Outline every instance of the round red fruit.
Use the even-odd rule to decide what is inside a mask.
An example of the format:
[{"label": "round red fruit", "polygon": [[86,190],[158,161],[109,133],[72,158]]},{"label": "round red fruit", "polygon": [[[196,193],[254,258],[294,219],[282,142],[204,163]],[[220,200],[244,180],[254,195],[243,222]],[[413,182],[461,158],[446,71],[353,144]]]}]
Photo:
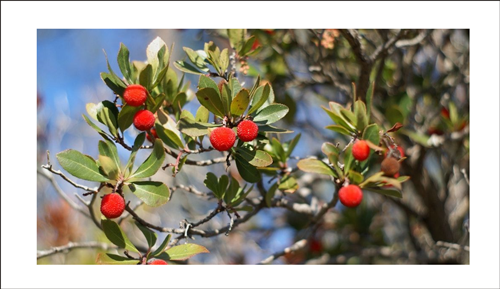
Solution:
[{"label": "round red fruit", "polygon": [[236,135],[232,129],[225,127],[218,127],[211,132],[210,136],[210,140],[211,144],[216,150],[221,151],[226,151],[230,149],[234,144],[236,140]]},{"label": "round red fruit", "polygon": [[144,131],[146,131],[152,128],[155,122],[155,118],[153,113],[147,110],[139,110],[134,116],[133,122],[135,127],[139,130]]},{"label": "round red fruit", "polygon": [[169,264],[165,261],[160,259],[156,259],[148,263],[148,265],[167,265]]},{"label": "round red fruit", "polygon": [[357,207],[361,202],[363,198],[363,194],[361,189],[358,185],[349,185],[341,188],[339,192],[339,199],[342,204],[347,207],[354,208],[352,207]]},{"label": "round red fruit", "polygon": [[258,127],[253,121],[249,120],[245,120],[241,122],[240,122],[237,128],[237,132],[238,138],[245,142],[253,141],[257,136],[258,134]]},{"label": "round red fruit", "polygon": [[370,153],[370,147],[369,147],[367,142],[363,140],[358,140],[360,141],[355,142],[352,148],[352,153],[355,159],[359,161],[363,161],[367,159]]},{"label": "round red fruit", "polygon": [[125,208],[125,201],[123,197],[119,194],[117,193],[106,194],[102,199],[101,204],[101,209],[100,207],[101,212],[106,218],[110,219],[117,218],[121,216]]},{"label": "round red fruit", "polygon": [[[151,129],[151,134],[153,135],[154,139],[158,138],[158,136],[156,132],[156,129],[154,128]],[[150,134],[147,134],[146,137],[148,141],[153,142],[155,141],[151,139]]]},{"label": "round red fruit", "polygon": [[146,88],[141,85],[135,84],[131,85],[129,85],[125,90],[123,96],[126,103],[127,104],[135,107],[143,105],[145,103],[147,96],[147,92]]}]

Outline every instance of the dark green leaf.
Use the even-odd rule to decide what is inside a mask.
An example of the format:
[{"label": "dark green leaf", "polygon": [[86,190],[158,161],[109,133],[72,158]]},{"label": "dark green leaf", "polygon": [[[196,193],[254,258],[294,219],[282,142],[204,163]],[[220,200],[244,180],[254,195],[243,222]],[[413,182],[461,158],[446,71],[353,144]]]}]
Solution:
[{"label": "dark green leaf", "polygon": [[220,117],[224,117],[223,107],[219,94],[218,89],[216,90],[212,88],[208,87],[199,90],[196,94],[197,97],[200,103],[201,104],[205,107],[211,112]]},{"label": "dark green leaf", "polygon": [[271,142],[274,154],[275,154],[280,162],[286,163],[287,157],[284,150],[282,145],[281,144],[278,139],[274,138],[272,138]]},{"label": "dark green leaf", "polygon": [[129,258],[118,255],[108,253],[104,254],[103,253],[99,253],[97,257],[96,262],[97,264],[112,265],[136,265],[140,262],[137,260],[129,259]]},{"label": "dark green leaf", "polygon": [[259,132],[266,132],[278,134],[283,133],[292,133],[293,131],[288,130],[279,128],[269,125],[262,125],[264,126],[259,126]]},{"label": "dark green leaf", "polygon": [[344,153],[344,172],[348,172],[351,168],[353,163],[354,163],[354,158],[352,154],[352,145],[348,147]]},{"label": "dark green leaf", "polygon": [[345,119],[351,124],[355,127],[357,127],[357,119],[354,113],[349,110],[348,110],[344,108],[340,108],[340,115]]},{"label": "dark green leaf", "polygon": [[98,150],[100,155],[106,156],[112,159],[118,168],[120,168],[121,164],[118,154],[116,146],[112,141],[107,140],[105,141],[99,141],[98,146]]},{"label": "dark green leaf", "polygon": [[255,167],[247,162],[244,158],[239,155],[236,155],[235,158],[236,164],[238,171],[243,179],[248,182],[252,183],[256,183],[257,182],[261,179],[260,174],[256,167]]},{"label": "dark green leaf", "polygon": [[169,242],[171,238],[171,236],[172,235],[168,234],[163,241],[159,247],[154,251],[153,251],[151,255],[154,256],[156,256],[162,253],[168,245]]},{"label": "dark green leaf", "polygon": [[153,80],[153,69],[151,64],[149,64],[140,72],[139,79],[139,83],[143,86],[148,90],[150,91]]},{"label": "dark green leaf", "polygon": [[56,154],[56,157],[61,166],[69,173],[74,176],[78,178],[91,181],[102,182],[108,181],[108,178],[102,175],[99,171],[98,166],[94,159],[75,150],[69,149]]},{"label": "dark green leaf", "polygon": [[101,219],[101,224],[104,232],[107,238],[114,244],[120,248],[139,253],[136,247],[133,245],[125,234],[121,229],[119,225],[113,221],[106,219]]},{"label": "dark green leaf", "polygon": [[371,191],[384,195],[393,197],[402,198],[402,192],[396,189],[385,188],[373,187],[364,187],[363,189]]},{"label": "dark green leaf", "polygon": [[142,107],[136,107],[125,104],[120,111],[118,115],[118,124],[121,131],[123,132],[132,125],[134,116],[141,108]]},{"label": "dark green leaf", "polygon": [[157,207],[163,205],[168,202],[170,194],[169,188],[165,184],[160,182],[148,181],[144,181],[140,182],[134,182],[128,186],[133,193],[147,205],[153,207]]},{"label": "dark green leaf", "polygon": [[217,177],[213,173],[209,172],[210,173],[207,173],[204,183],[207,188],[211,190],[218,199],[222,199],[222,195],[224,194],[224,191],[221,192],[219,189],[219,181]]},{"label": "dark green leaf", "polygon": [[248,114],[253,114],[251,113],[255,112],[265,103],[269,96],[270,92],[271,89],[269,84],[267,84],[258,88],[257,88],[254,95],[251,95],[251,106],[248,112]]},{"label": "dark green leaf", "polygon": [[252,165],[256,167],[264,167],[269,166],[273,162],[272,158],[269,154],[265,152],[260,150],[256,150],[252,151],[244,147],[238,147],[236,152],[238,156],[240,156],[245,160]]},{"label": "dark green leaf", "polygon": [[152,248],[155,244],[157,239],[156,233],[153,232],[153,231],[139,223],[140,222],[135,221],[135,224],[140,230],[143,234],[146,239],[148,244],[148,248]]},{"label": "dark green leaf", "polygon": [[129,56],[129,51],[127,47],[122,43],[120,43],[120,48],[118,53],[117,60],[120,70],[125,78],[130,83],[132,83],[131,74],[131,70]]},{"label": "dark green leaf", "polygon": [[239,53],[240,56],[245,56],[251,49],[253,45],[256,40],[256,38],[255,36],[251,36],[245,43],[242,48],[240,52]]},{"label": "dark green leaf", "polygon": [[299,139],[300,141],[301,133],[299,133],[291,140],[286,148],[286,158],[290,157],[291,154],[298,143]]},{"label": "dark green leaf", "polygon": [[363,182],[364,176],[359,173],[355,171],[351,170],[350,170],[348,176],[351,181],[352,184],[361,184],[359,183]]},{"label": "dark green leaf", "polygon": [[161,94],[157,96],[154,100],[154,101],[156,104],[157,105],[153,106],[154,107],[148,106],[149,109],[153,114],[157,112],[159,108],[163,105],[164,99],[165,101],[166,95],[163,93],[161,93]]},{"label": "dark green leaf", "polygon": [[230,89],[226,82],[224,83],[221,88],[222,88],[221,95],[221,100],[223,105],[224,111],[225,114],[228,115],[231,109],[232,97]]},{"label": "dark green leaf", "polygon": [[173,130],[165,128],[165,127],[157,123],[155,125],[156,132],[159,138],[168,146],[175,149],[179,149],[184,147],[182,140]]}]

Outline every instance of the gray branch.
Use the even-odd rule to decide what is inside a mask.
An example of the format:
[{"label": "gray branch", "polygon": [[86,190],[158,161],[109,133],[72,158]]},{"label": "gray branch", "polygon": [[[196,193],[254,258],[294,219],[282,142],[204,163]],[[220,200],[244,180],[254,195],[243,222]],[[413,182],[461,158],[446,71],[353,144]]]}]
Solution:
[{"label": "gray branch", "polygon": [[99,242],[92,241],[88,242],[76,243],[71,242],[66,245],[57,247],[52,247],[51,249],[43,250],[37,250],[37,259],[39,259],[53,255],[59,253],[66,253],[72,250],[77,249],[97,249],[108,250],[117,249],[117,247],[109,244]]}]

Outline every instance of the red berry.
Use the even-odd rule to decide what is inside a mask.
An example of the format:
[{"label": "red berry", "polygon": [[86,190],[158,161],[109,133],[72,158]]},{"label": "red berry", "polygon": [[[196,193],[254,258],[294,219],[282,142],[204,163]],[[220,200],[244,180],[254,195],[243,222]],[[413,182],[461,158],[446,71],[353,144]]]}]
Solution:
[{"label": "red berry", "polygon": [[147,96],[147,92],[146,88],[141,85],[135,84],[131,85],[129,85],[125,90],[123,96],[126,103],[127,104],[135,107],[143,105],[145,103]]},{"label": "red berry", "polygon": [[352,148],[352,153],[355,159],[359,161],[363,161],[367,159],[370,153],[370,148],[367,143],[367,142],[363,140],[358,140],[360,141],[355,142]]},{"label": "red berry", "polygon": [[165,261],[160,259],[156,259],[148,263],[148,265],[167,265],[169,264]]},{"label": "red berry", "polygon": [[245,142],[253,141],[257,136],[258,134],[258,127],[253,121],[249,120],[245,120],[241,122],[240,122],[237,128],[237,132],[239,139],[240,139]]},{"label": "red berry", "polygon": [[221,151],[226,151],[230,149],[234,144],[236,140],[236,136],[233,130],[229,128],[225,127],[218,127],[213,130],[210,135],[210,141],[212,145],[216,150]]},{"label": "red berry", "polygon": [[155,122],[155,118],[153,113],[147,110],[139,110],[134,116],[133,122],[135,127],[139,130],[144,131],[146,131],[152,128]]},{"label": "red berry", "polygon": [[444,118],[449,119],[450,119],[450,113],[448,109],[444,107],[442,107],[441,110],[441,114]]},{"label": "red berry", "polygon": [[[153,128],[151,129],[151,133],[155,139],[159,137],[158,136],[156,132],[156,130],[157,129]],[[146,137],[148,141],[153,142],[154,142],[151,138],[149,133],[148,135],[147,133]]]},{"label": "red berry", "polygon": [[[400,146],[398,146],[397,149],[399,151],[400,155],[401,158],[405,157],[404,151],[402,147]],[[385,155],[384,153],[384,157],[387,157],[389,150],[386,150]],[[394,153],[390,156],[395,156],[395,153]],[[393,146],[390,147],[393,148]]]},{"label": "red berry", "polygon": [[361,202],[363,197],[363,194],[361,189],[358,185],[349,185],[341,188],[339,192],[339,199],[344,206],[349,207],[354,207],[358,206]]},{"label": "red berry", "polygon": [[123,212],[125,208],[125,201],[123,197],[119,194],[117,193],[106,194],[102,199],[101,204],[101,209],[100,207],[101,212],[106,218],[111,219],[115,218],[120,217]]}]

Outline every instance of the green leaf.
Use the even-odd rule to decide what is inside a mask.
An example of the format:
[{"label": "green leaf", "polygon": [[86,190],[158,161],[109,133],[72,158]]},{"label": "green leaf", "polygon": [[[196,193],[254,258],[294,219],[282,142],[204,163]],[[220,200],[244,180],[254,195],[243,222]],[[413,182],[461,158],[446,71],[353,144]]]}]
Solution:
[{"label": "green leaf", "polygon": [[82,116],[89,126],[93,128],[95,130],[106,140],[110,140],[110,136],[103,130],[100,128],[95,124],[92,121],[91,122],[89,118],[82,114]]},{"label": "green leaf", "polygon": [[280,180],[280,185],[279,183],[278,189],[286,193],[294,193],[299,187],[299,186],[295,178],[289,175],[287,175]]},{"label": "green leaf", "polygon": [[220,191],[219,186],[219,181],[216,175],[210,172],[208,173],[207,173],[204,183],[207,188],[211,190],[218,199],[222,199],[223,195],[225,191]]},{"label": "green leaf", "polygon": [[153,68],[151,64],[149,64],[140,72],[139,79],[139,83],[143,86],[148,90],[150,91],[153,80]]},{"label": "green leaf", "polygon": [[145,237],[148,244],[148,248],[152,248],[155,244],[157,239],[157,235],[153,231],[139,223],[140,222],[135,221],[135,225],[138,227]]},{"label": "green leaf", "polygon": [[245,43],[241,49],[241,51],[239,53],[240,56],[245,56],[251,49],[256,39],[256,37],[255,36],[251,36]]},{"label": "green leaf", "polygon": [[142,181],[140,182],[134,182],[129,185],[129,187],[133,193],[147,205],[153,207],[157,207],[163,205],[168,202],[170,194],[169,188],[165,184],[160,182],[148,181]]},{"label": "green leaf", "polygon": [[278,134],[285,133],[291,133],[294,131],[279,128],[269,125],[262,125],[264,126],[259,126],[259,132],[265,132]]},{"label": "green leaf", "polygon": [[144,141],[146,137],[146,133],[144,132],[142,133],[140,133],[136,138],[133,145],[132,150],[125,168],[125,171],[129,170],[128,171],[129,174],[132,170],[132,169],[137,152],[144,142]]},{"label": "green leaf", "polygon": [[348,147],[344,153],[344,172],[348,172],[351,168],[353,163],[354,163],[354,158],[352,154],[352,145]]},{"label": "green leaf", "polygon": [[159,170],[165,158],[165,152],[162,143],[161,139],[156,139],[155,141],[153,150],[149,156],[139,167],[130,177],[133,178],[144,178],[152,176]]},{"label": "green leaf", "polygon": [[104,176],[99,172],[99,168],[97,164],[93,158],[87,155],[85,155],[75,150],[69,149],[56,154],[56,157],[61,166],[69,173],[74,176],[81,179],[86,180],[100,182],[104,182],[108,181],[108,178]]},{"label": "green leaf", "polygon": [[230,203],[232,207],[235,207],[241,204],[252,190],[253,189],[253,185],[247,190],[245,192],[246,185],[242,188],[238,189],[235,196],[231,199]]},{"label": "green leaf", "polygon": [[242,88],[238,80],[239,79],[232,77],[229,81],[230,88],[232,93],[232,98],[234,99],[238,92],[240,92]]},{"label": "green leaf", "polygon": [[130,259],[129,258],[118,255],[107,253],[105,254],[99,253],[97,257],[96,262],[97,264],[106,265],[136,265],[140,262],[138,260]]},{"label": "green leaf", "polygon": [[287,106],[282,104],[273,104],[266,107],[257,113],[257,115],[253,118],[254,122],[261,124],[270,124],[275,122],[279,120],[285,116],[288,112],[289,110]]},{"label": "green leaf", "polygon": [[372,186],[376,184],[381,182],[382,179],[381,179],[384,173],[383,172],[379,172],[372,175],[366,179],[361,183],[358,185],[362,188]]},{"label": "green leaf", "polygon": [[298,143],[299,139],[300,141],[301,133],[298,133],[288,144],[288,145],[285,150],[286,152],[286,158],[290,157],[291,154]]},{"label": "green leaf", "polygon": [[102,141],[100,140],[98,144],[98,150],[100,155],[106,156],[112,159],[118,169],[118,172],[120,172],[120,168],[121,164],[118,154],[116,146],[113,142],[109,141],[110,140]]},{"label": "green leaf", "polygon": [[210,88],[214,89],[219,97],[220,99],[220,94],[218,86],[216,82],[209,77],[203,75],[199,77],[198,89],[206,88]]},{"label": "green leaf", "polygon": [[148,106],[149,109],[153,114],[157,112],[160,107],[162,107],[164,101],[167,96],[163,93],[159,94],[154,100],[156,103],[156,105],[152,107]]},{"label": "green leaf", "polygon": [[117,223],[111,220],[105,219],[101,219],[101,223],[103,231],[108,239],[114,244],[120,248],[138,253],[139,253],[138,249],[133,245]]},{"label": "green leaf", "polygon": [[219,60],[221,71],[224,72],[226,71],[229,65],[229,52],[227,48],[225,49],[223,49],[220,55],[220,62]]},{"label": "green leaf", "polygon": [[354,103],[354,113],[356,117],[356,122],[358,131],[363,131],[368,124],[368,120],[365,103],[360,100],[359,100]]},{"label": "green leaf", "polygon": [[306,172],[322,174],[329,175],[334,177],[338,177],[337,176],[333,169],[328,166],[328,165],[321,161],[316,159],[302,159],[297,163],[297,167],[301,170]]},{"label": "green leaf", "polygon": [[118,124],[121,131],[123,132],[133,124],[133,119],[135,115],[141,108],[142,107],[136,107],[125,104],[120,111],[118,115]]},{"label": "green leaf", "polygon": [[235,97],[232,101],[230,107],[231,115],[235,116],[239,116],[243,114],[247,108],[250,100],[248,90],[243,88],[237,93]]},{"label": "green leaf", "polygon": [[329,125],[325,127],[325,128],[336,132],[344,135],[351,136],[352,133],[343,126],[339,125]]},{"label": "green leaf", "polygon": [[238,147],[236,151],[236,154],[243,158],[245,160],[252,165],[256,167],[265,167],[270,165],[273,161],[271,156],[267,153],[261,150],[256,150],[252,151],[244,147]]},{"label": "green leaf", "polygon": [[98,158],[100,166],[100,167],[105,175],[111,180],[117,180],[119,175],[119,168],[113,160],[109,157],[101,155],[99,155]]},{"label": "green leaf", "polygon": [[175,67],[181,71],[184,72],[192,74],[203,75],[207,72],[208,72],[209,69],[207,67],[207,71],[203,72],[199,71],[196,67],[189,63],[182,61],[175,61],[174,64]]},{"label": "green leaf", "polygon": [[232,48],[233,48],[239,53],[240,51],[243,47],[245,43],[246,29],[228,29],[227,33]]},{"label": "green leaf", "polygon": [[181,110],[183,106],[184,106],[187,101],[187,96],[185,92],[181,92],[179,93],[178,93],[176,97],[175,97],[173,102],[172,105],[176,110]]},{"label": "green leaf", "polygon": [[367,115],[368,121],[370,120],[372,103],[374,92],[375,82],[372,82],[369,87],[367,91],[366,98]]},{"label": "green leaf", "polygon": [[216,90],[210,87],[206,87],[201,89],[196,92],[196,95],[201,105],[205,107],[211,112],[216,115],[222,118],[224,117],[223,107],[222,102],[219,95],[218,89]]},{"label": "green leaf", "polygon": [[101,107],[98,103],[98,107],[97,118],[100,122],[108,127],[109,131],[113,136],[117,137],[118,134],[117,129],[118,128],[117,121],[118,111],[114,103],[112,103],[108,101],[103,101]]},{"label": "green leaf", "polygon": [[222,89],[221,94],[221,99],[223,106],[225,115],[227,115],[230,113],[231,107],[232,97],[230,89],[227,83],[223,83],[222,87],[220,88]]},{"label": "green leaf", "polygon": [[265,103],[269,96],[270,92],[271,89],[269,84],[267,84],[258,88],[257,88],[254,95],[251,95],[251,106],[248,112],[249,115],[256,111]]},{"label": "green leaf", "polygon": [[195,121],[198,122],[207,123],[209,119],[209,111],[204,106],[200,106],[197,111],[195,117]]},{"label": "green leaf", "polygon": [[259,86],[260,88],[261,79],[260,75],[257,75],[257,78],[251,90],[250,91],[250,95],[252,95],[252,97]]},{"label": "green leaf", "polygon": [[355,171],[351,170],[349,172],[349,179],[350,179],[352,184],[359,184],[364,181],[362,180],[364,179],[363,175]]},{"label": "green leaf", "polygon": [[226,193],[229,182],[229,179],[227,175],[222,175],[219,179],[218,190],[219,194],[218,197],[217,195],[218,199],[223,199],[225,194]]},{"label": "green leaf", "polygon": [[224,195],[224,202],[227,204],[231,204],[231,202],[236,195],[239,190],[241,190],[241,189],[238,182],[234,179],[231,179],[231,181],[230,185],[226,191]]},{"label": "green leaf", "polygon": [[162,253],[162,256],[164,253],[167,260],[177,260],[179,261],[184,260],[185,260],[194,256],[201,253],[209,253],[208,249],[200,245],[199,245],[191,243],[187,244],[184,244],[172,247]]},{"label": "green leaf", "polygon": [[248,182],[253,183],[254,183],[258,182],[261,178],[260,174],[256,167],[248,163],[248,161],[238,154],[235,156],[235,160],[238,171],[243,179]]},{"label": "green leaf", "polygon": [[[380,141],[380,137],[379,128],[377,124],[371,124],[367,126],[363,132],[362,138],[363,140],[367,140],[376,145],[378,145]],[[361,163],[362,168],[363,167],[368,163],[369,159],[367,159]],[[370,156],[374,154],[374,150],[370,150]]]},{"label": "green leaf", "polygon": [[179,124],[179,128],[181,132],[185,134],[194,138],[200,136],[208,134],[208,128],[216,127],[220,126],[220,125],[198,122],[193,121],[187,118],[181,118]]},{"label": "green leaf", "polygon": [[155,126],[156,131],[159,138],[168,146],[175,149],[179,149],[184,147],[184,145],[180,137],[175,132],[171,130],[166,128],[160,124],[156,123]]},{"label": "green leaf", "polygon": [[351,123],[344,117],[342,115],[340,110],[344,108],[339,104],[334,102],[329,102],[329,105],[330,109],[326,108],[327,107],[322,106],[322,108],[330,117],[335,123],[344,127],[348,130],[352,132],[357,132],[355,126]]},{"label": "green leaf", "polygon": [[340,152],[340,149],[332,143],[326,142],[324,144],[323,142],[321,149],[324,154],[328,156],[330,154],[337,154],[337,156]]},{"label": "green leaf", "polygon": [[340,108],[340,115],[344,117],[347,121],[355,127],[357,127],[357,119],[355,114],[349,110],[348,110],[344,108]]},{"label": "green leaf", "polygon": [[168,245],[169,242],[171,238],[171,236],[172,235],[168,234],[159,247],[150,255],[155,256],[156,256],[162,253]]},{"label": "green leaf", "polygon": [[127,47],[122,43],[120,43],[120,48],[118,53],[117,60],[120,70],[125,78],[130,83],[132,83],[131,74],[131,70],[129,56],[129,51]]},{"label": "green leaf", "polygon": [[287,157],[284,150],[282,145],[281,144],[278,139],[274,138],[272,138],[271,142],[274,154],[276,155],[280,162],[286,163]]},{"label": "green leaf", "polygon": [[206,55],[204,55],[195,51],[188,47],[183,47],[183,49],[192,63],[193,64],[199,69],[202,70],[208,69],[205,62],[206,58]]}]

